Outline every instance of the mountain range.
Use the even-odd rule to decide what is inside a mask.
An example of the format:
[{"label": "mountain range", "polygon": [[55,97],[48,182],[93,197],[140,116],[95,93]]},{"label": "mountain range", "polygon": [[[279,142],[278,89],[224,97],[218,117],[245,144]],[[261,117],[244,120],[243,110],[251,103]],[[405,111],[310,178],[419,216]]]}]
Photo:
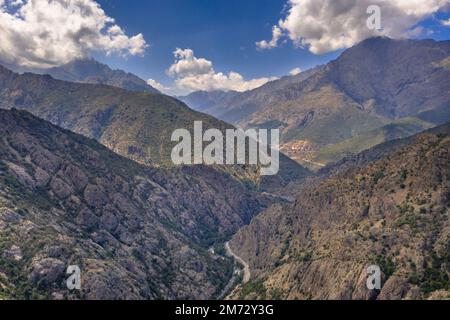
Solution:
[{"label": "mountain range", "polygon": [[210,114],[216,117],[220,116],[220,112],[230,104],[233,98],[239,95],[240,93],[236,91],[194,91],[188,95],[177,97],[182,101],[188,105],[195,110],[206,113]]},{"label": "mountain range", "polygon": [[[95,141],[55,126],[24,111],[12,110],[0,110],[0,232],[0,297],[19,299],[67,298],[74,299],[206,299],[218,296],[230,277],[233,269],[231,261],[208,252],[208,248],[221,243],[235,232],[270,202],[253,189],[247,187],[226,174],[211,167],[189,167],[167,170],[144,166],[114,153]],[[83,271],[83,290],[77,295],[70,295],[63,283],[68,265],[78,265]]]},{"label": "mountain range", "polygon": [[[429,40],[394,40],[386,38],[371,38],[345,51],[335,60],[294,76],[286,76],[247,92],[195,92],[185,97],[170,97],[153,90],[137,77],[122,71],[115,71],[93,60],[79,60],[47,71],[19,70],[20,74],[0,65],[0,248],[0,299],[214,299],[218,298],[243,299],[446,299],[450,288],[450,168],[449,164],[450,128],[450,42]],[[175,166],[171,160],[171,134],[175,129],[186,128],[192,135],[194,121],[202,121],[205,129],[257,128],[280,129],[282,150],[279,175],[261,178],[258,165],[209,166],[205,165]],[[82,269],[82,290],[70,292],[65,288],[66,268],[75,264]],[[368,265],[378,265],[383,273],[381,290],[368,290],[366,286]],[[242,263],[247,274],[239,276]]]},{"label": "mountain range", "polygon": [[[165,95],[130,91],[111,86],[94,84],[84,84],[57,80],[48,75],[39,75],[30,73],[18,74],[0,66],[0,84],[3,88],[0,92],[0,108],[8,109],[13,108],[26,110],[56,125],[97,140],[115,152],[143,164],[167,167],[172,167],[171,152],[176,143],[171,141],[171,136],[175,129],[184,128],[193,133],[194,121],[202,121],[204,129],[216,128],[222,131],[233,126],[207,115],[192,110],[179,100]],[[285,156],[281,154],[279,175],[261,178],[257,168],[244,168],[240,166],[221,166],[222,169],[227,171],[240,180],[273,188],[284,186],[293,180],[302,179],[310,174],[310,172]]]},{"label": "mountain range", "polygon": [[[358,153],[375,145],[394,138],[402,138],[443,123],[450,119],[450,70],[449,65],[450,41],[418,40],[396,40],[379,37],[368,39],[353,47],[344,51],[337,59],[329,63],[290,77],[271,82],[259,88],[227,98],[223,105],[219,102],[211,103],[212,107],[201,107],[204,111],[243,128],[277,128],[281,130],[282,151],[300,163],[315,169],[339,160],[347,155]],[[182,98],[188,103],[192,103],[188,97]]]},{"label": "mountain range", "polygon": [[[440,127],[407,139],[383,144],[342,162],[315,179],[311,180],[292,205],[274,205],[252,220],[250,225],[241,229],[231,242],[231,249],[249,264],[252,276],[251,281],[237,289],[230,298],[249,299],[384,299],[431,299],[448,298],[450,266],[450,183],[450,122]],[[367,268],[371,265],[380,266],[382,273],[382,290],[367,290],[366,283],[368,275]]]},{"label": "mountain range", "polygon": [[13,71],[20,73],[32,73],[46,75],[50,75],[54,78],[60,80],[75,82],[97,84],[103,84],[113,86],[132,91],[154,93],[160,93],[158,90],[149,85],[146,81],[131,73],[120,70],[113,70],[108,66],[99,62],[92,58],[85,58],[83,59],[76,59],[68,63],[58,66],[50,68],[29,68],[12,64],[8,64],[0,62],[3,66]]}]

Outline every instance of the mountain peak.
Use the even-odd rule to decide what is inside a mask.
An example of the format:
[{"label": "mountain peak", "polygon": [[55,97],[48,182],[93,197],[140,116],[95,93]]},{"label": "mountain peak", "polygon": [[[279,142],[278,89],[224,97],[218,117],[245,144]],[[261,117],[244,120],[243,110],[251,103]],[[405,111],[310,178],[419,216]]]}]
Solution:
[{"label": "mountain peak", "polygon": [[22,67],[17,65],[5,63],[0,58],[0,65],[3,65],[0,71],[4,72],[4,69],[9,68],[8,69],[18,73],[29,73],[47,75],[51,75],[54,79],[73,82],[108,85],[124,89],[129,91],[153,93],[160,93],[158,90],[149,85],[146,81],[131,73],[121,70],[113,70],[107,65],[96,60],[91,57],[75,59],[63,65],[46,69],[39,69]]},{"label": "mountain peak", "polygon": [[347,49],[343,52],[354,51],[363,48],[378,50],[394,46],[405,46],[405,45],[413,47],[413,48],[435,46],[445,46],[450,41],[437,41],[433,39],[408,39],[406,38],[396,39],[385,36],[375,36],[366,39],[362,41],[354,46]]},{"label": "mountain peak", "polygon": [[109,66],[98,61],[92,58],[79,58],[61,66],[48,69],[43,72],[51,75],[56,79],[75,82],[80,82],[98,84],[104,84],[122,88],[131,91],[139,91],[151,93],[160,93],[159,91],[148,84],[147,82],[135,75],[121,70],[112,70]]},{"label": "mountain peak", "polygon": [[11,70],[0,64],[0,73],[3,74],[9,73],[12,74],[13,72]]}]

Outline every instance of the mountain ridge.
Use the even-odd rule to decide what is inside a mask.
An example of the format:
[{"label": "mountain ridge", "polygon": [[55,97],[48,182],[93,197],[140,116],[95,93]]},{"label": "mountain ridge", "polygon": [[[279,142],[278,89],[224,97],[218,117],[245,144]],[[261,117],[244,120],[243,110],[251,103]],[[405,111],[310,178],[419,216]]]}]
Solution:
[{"label": "mountain ridge", "polygon": [[115,70],[111,69],[108,65],[102,63],[92,58],[83,58],[81,59],[76,59],[68,63],[62,65],[44,69],[34,68],[29,68],[13,65],[5,65],[10,69],[19,73],[34,73],[43,75],[47,74],[58,80],[83,83],[100,84],[110,85],[127,90],[139,92],[160,93],[158,90],[149,85],[146,81],[131,73],[119,69]]},{"label": "mountain ridge", "polygon": [[[176,143],[171,141],[172,131],[183,128],[193,133],[194,121],[202,121],[204,129],[213,128],[223,131],[235,127],[212,117],[193,110],[177,99],[165,95],[130,91],[106,85],[73,83],[54,79],[50,76],[45,76],[29,73],[20,75],[0,66],[0,84],[3,88],[0,92],[0,108],[14,108],[26,110],[56,125],[97,140],[115,152],[143,164],[162,167],[173,167],[171,152]],[[219,166],[223,170],[232,175],[237,179],[253,184],[275,185],[284,185],[291,180],[300,179],[310,175],[309,171],[281,154],[280,156],[281,165],[279,174],[272,177],[260,177],[258,173],[259,169],[241,166]]]},{"label": "mountain ridge", "polygon": [[[450,54],[450,41],[420,40],[398,40],[382,37],[376,37],[365,40],[346,50],[336,59],[325,65],[301,73],[297,76],[283,78],[225,101],[226,105],[217,105],[218,109],[222,108],[225,112],[213,111],[219,118],[243,128],[280,128],[282,151],[303,165],[315,170],[350,153],[354,154],[394,137],[405,137],[446,122],[450,119],[450,70],[447,65]],[[396,126],[386,130],[381,129],[392,124]],[[394,130],[397,134],[391,135]]]},{"label": "mountain ridge", "polygon": [[[231,261],[209,253],[208,249],[214,245],[219,245],[242,226],[250,222],[251,217],[270,202],[228,175],[209,167],[190,167],[167,170],[147,167],[114,153],[96,141],[55,126],[26,112],[13,109],[0,111],[0,186],[0,296],[16,299],[209,299],[218,295],[231,277],[232,271]],[[65,287],[65,270],[70,265],[78,265],[82,271],[83,283],[81,292],[70,292]]]},{"label": "mountain ridge", "polygon": [[[261,299],[443,299],[448,298],[450,266],[449,210],[450,206],[450,169],[449,165],[450,123],[406,139],[397,140],[381,145],[341,163],[330,171],[323,171],[324,175],[309,181],[308,186],[301,191],[293,205],[274,205],[252,220],[250,225],[243,228],[235,235],[230,243],[233,250],[249,264],[253,277],[250,283],[239,288],[230,298]],[[382,272],[382,287],[380,291],[367,290],[366,285],[368,265],[378,265]]]}]

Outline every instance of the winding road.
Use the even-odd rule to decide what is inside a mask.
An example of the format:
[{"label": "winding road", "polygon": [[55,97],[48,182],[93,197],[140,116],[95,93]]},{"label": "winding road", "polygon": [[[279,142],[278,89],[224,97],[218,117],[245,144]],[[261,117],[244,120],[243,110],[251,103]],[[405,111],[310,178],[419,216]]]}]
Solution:
[{"label": "winding road", "polygon": [[244,266],[243,272],[244,272],[242,283],[243,284],[249,282],[251,275],[250,268],[248,264],[240,257],[234,253],[231,249],[229,245],[229,242],[226,242],[225,245],[225,249],[227,253],[227,255],[231,256],[242,265]]}]

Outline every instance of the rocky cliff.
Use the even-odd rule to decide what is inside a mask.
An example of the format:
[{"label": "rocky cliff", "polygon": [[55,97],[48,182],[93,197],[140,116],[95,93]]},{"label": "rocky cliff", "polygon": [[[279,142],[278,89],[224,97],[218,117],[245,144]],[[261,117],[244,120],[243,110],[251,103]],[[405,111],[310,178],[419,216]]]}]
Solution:
[{"label": "rocky cliff", "polygon": [[[343,163],[325,176],[313,180],[300,194],[293,205],[287,206],[275,205],[254,219],[250,225],[241,229],[231,242],[231,248],[250,265],[252,281],[235,292],[233,298],[339,299],[403,299],[448,298],[450,286],[450,221],[449,217],[450,199],[450,124],[439,129],[421,134],[405,141],[377,149],[353,160],[351,165]],[[368,290],[366,286],[368,265],[378,265],[382,271],[382,287],[380,291]]]},{"label": "rocky cliff", "polygon": [[[195,167],[166,170],[145,167],[112,152],[95,141],[59,128],[24,111],[0,110],[0,219],[0,297],[39,299],[43,298],[124,299],[203,299],[216,297],[231,276],[232,269],[231,262],[209,253],[208,248],[228,237],[249,221],[265,205],[263,200],[244,185],[222,172],[209,167]],[[82,273],[82,290],[70,292],[65,286],[65,271],[69,265],[79,265]]]},{"label": "rocky cliff", "polygon": [[[23,109],[58,126],[97,140],[115,152],[143,164],[164,167],[172,167],[171,154],[173,147],[178,143],[170,141],[173,131],[180,128],[186,129],[193,133],[194,121],[202,121],[204,129],[213,128],[223,131],[233,126],[209,116],[193,110],[177,99],[164,95],[129,91],[111,86],[92,84],[83,84],[56,80],[51,77],[28,73],[20,75],[0,66],[0,108],[12,108]],[[311,173],[282,154],[279,159],[281,169],[278,175],[261,180],[257,168],[245,168],[241,166],[222,166],[221,170],[232,175],[237,179],[255,185],[278,187],[292,180],[302,179]]]},{"label": "rocky cliff", "polygon": [[303,72],[294,77],[286,77],[226,100],[210,112],[221,119],[242,127],[279,128],[281,133],[282,151],[303,165],[316,169],[343,158],[349,154],[355,154],[379,144],[393,139],[407,137],[450,120],[450,71],[449,67],[450,41],[418,40],[396,40],[378,37],[366,40],[346,50],[335,60],[323,66]]}]

